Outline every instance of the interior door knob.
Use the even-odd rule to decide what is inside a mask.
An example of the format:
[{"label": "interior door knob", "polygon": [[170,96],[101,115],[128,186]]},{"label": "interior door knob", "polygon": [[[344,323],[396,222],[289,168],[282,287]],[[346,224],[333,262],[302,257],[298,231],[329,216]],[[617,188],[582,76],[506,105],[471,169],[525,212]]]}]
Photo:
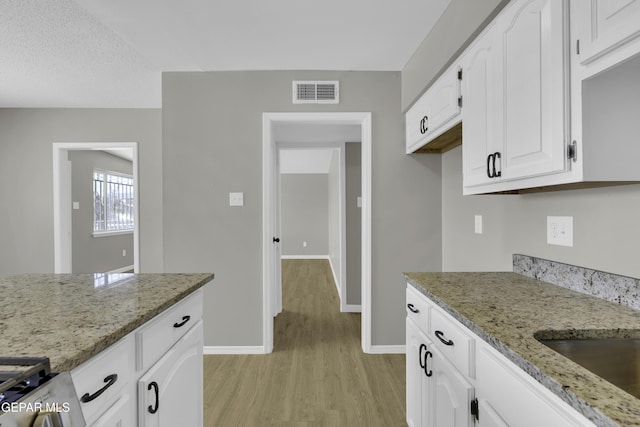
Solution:
[{"label": "interior door knob", "polygon": [[274,237],[273,240],[274,243],[279,243],[280,241],[280,239],[276,237]]}]

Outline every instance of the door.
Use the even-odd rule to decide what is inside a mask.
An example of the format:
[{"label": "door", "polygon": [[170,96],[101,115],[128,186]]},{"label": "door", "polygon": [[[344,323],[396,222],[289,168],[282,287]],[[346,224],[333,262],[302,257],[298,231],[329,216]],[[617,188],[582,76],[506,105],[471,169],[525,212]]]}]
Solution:
[{"label": "door", "polygon": [[502,89],[504,103],[502,113],[503,117],[504,151],[501,155],[503,180],[542,175],[565,170],[566,125],[568,121],[568,65],[568,9],[566,1],[550,0],[524,0],[511,5],[506,15],[499,18],[501,44],[503,48],[501,73]]},{"label": "door", "polygon": [[200,320],[138,381],[138,410],[140,427],[171,427],[180,426],[203,427],[203,354],[202,321]]},{"label": "door", "polygon": [[426,426],[427,392],[428,384],[426,374],[429,368],[425,368],[425,362],[427,355],[429,341],[424,334],[412,320],[408,318],[406,320],[406,419],[409,427],[419,427]]},{"label": "door", "polygon": [[463,120],[463,163],[464,167],[463,186],[468,187],[487,183],[497,178],[492,178],[493,173],[488,173],[488,163],[492,154],[502,151],[502,137],[498,120],[501,116],[501,97],[499,92],[501,85],[498,79],[498,73],[500,54],[500,46],[496,37],[498,32],[494,26],[474,43],[462,59],[462,91],[464,115]]},{"label": "door", "polygon": [[473,427],[474,423],[474,419],[470,410],[470,403],[474,397],[474,388],[444,357],[436,348],[430,348],[433,355],[431,367],[433,373],[431,381],[433,381],[433,395],[429,400],[429,410],[432,422],[429,426],[438,427],[442,426],[459,427]]},{"label": "door", "polygon": [[[582,65],[588,64],[640,36],[640,0],[594,0],[587,2],[576,2],[575,11],[580,14],[580,18],[588,23],[589,34],[580,40],[580,61]],[[572,4],[572,14],[574,9]]]}]

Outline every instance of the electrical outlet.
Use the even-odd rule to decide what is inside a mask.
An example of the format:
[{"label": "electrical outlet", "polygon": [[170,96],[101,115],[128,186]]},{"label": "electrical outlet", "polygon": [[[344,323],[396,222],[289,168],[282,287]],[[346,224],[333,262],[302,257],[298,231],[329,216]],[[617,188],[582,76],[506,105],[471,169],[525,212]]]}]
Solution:
[{"label": "electrical outlet", "polygon": [[305,241],[303,241],[303,247],[307,248],[305,247],[307,247],[307,242]]},{"label": "electrical outlet", "polygon": [[123,257],[127,256],[126,255],[126,249],[123,249],[122,254]]},{"label": "electrical outlet", "polygon": [[547,216],[547,243],[553,245],[558,245],[562,246],[573,247],[573,217],[569,216]]}]

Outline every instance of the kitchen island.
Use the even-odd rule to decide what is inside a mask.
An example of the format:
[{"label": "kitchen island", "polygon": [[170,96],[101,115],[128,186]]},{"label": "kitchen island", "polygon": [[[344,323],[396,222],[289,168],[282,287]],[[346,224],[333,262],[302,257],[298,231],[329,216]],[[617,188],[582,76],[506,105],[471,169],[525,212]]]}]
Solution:
[{"label": "kitchen island", "polygon": [[[640,426],[640,400],[608,382],[539,342],[535,337],[552,339],[573,338],[579,333],[584,338],[640,338],[640,311],[514,273],[405,273],[409,288],[416,290],[465,327],[487,344],[571,407],[598,426]],[[476,376],[481,376],[480,367]]]},{"label": "kitchen island", "polygon": [[[49,357],[51,372],[70,372],[87,425],[148,425],[152,418],[171,419],[175,415],[183,418],[185,414],[173,414],[178,410],[190,409],[191,425],[202,425],[202,287],[213,279],[213,274],[119,274],[27,274],[0,279],[3,297],[0,303],[0,356]],[[180,393],[185,396],[183,386],[185,381],[192,386],[190,400],[181,407]],[[158,411],[161,402],[170,398],[175,400]]]}]

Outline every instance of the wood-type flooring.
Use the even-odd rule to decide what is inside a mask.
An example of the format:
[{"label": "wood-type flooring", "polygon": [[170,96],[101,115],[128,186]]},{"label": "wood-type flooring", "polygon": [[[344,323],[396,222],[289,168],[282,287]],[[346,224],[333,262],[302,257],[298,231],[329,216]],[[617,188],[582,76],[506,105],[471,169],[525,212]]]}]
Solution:
[{"label": "wood-type flooring", "polygon": [[275,318],[274,333],[274,352],[266,355],[205,355],[204,360],[204,426],[229,427],[279,426],[304,427],[405,426],[405,356],[401,354],[387,355],[363,354],[360,342],[360,314],[340,312],[337,292],[327,260],[282,260],[283,289],[283,311]]}]

